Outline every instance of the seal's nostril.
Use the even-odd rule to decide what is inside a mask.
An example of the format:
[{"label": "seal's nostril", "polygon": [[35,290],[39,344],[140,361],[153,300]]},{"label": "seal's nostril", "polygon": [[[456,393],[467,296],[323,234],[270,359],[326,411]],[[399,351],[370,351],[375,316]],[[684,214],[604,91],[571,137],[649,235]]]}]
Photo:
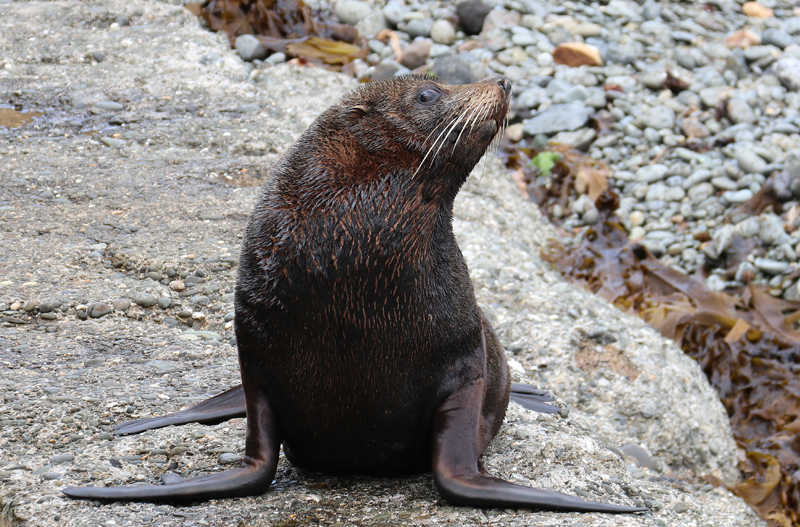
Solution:
[{"label": "seal's nostril", "polygon": [[507,97],[510,94],[511,90],[511,82],[504,78],[501,78],[498,82],[499,86],[503,89]]}]

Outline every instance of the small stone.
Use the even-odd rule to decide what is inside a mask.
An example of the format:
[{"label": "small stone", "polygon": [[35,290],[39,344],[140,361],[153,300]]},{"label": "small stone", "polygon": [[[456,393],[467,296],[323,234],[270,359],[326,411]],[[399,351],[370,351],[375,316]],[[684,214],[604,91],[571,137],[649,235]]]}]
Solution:
[{"label": "small stone", "polygon": [[587,108],[582,102],[576,102],[569,104],[559,104],[551,106],[534,117],[530,119],[523,120],[524,130],[527,135],[532,136],[539,134],[548,134],[563,131],[572,131],[583,127],[588,121],[593,109]]},{"label": "small stone", "polygon": [[410,8],[401,2],[396,0],[390,0],[382,9],[384,15],[387,21],[392,27],[396,27],[403,20],[403,16],[410,11]]},{"label": "small stone", "polygon": [[63,474],[54,472],[46,473],[43,477],[44,480],[51,481],[58,480],[63,478]]},{"label": "small stone", "polygon": [[657,130],[666,129],[672,129],[675,123],[675,111],[666,106],[655,106],[646,111],[642,117],[642,121],[645,126],[653,128]]},{"label": "small stone", "polygon": [[185,290],[186,289],[185,284],[182,280],[174,280],[169,283],[170,290],[171,289],[177,292],[181,292]]},{"label": "small stone", "polygon": [[583,128],[578,130],[570,132],[568,131],[560,132],[551,138],[548,142],[550,143],[567,145],[578,150],[587,151],[598,135],[593,128]]},{"label": "small stone", "polygon": [[744,28],[733,33],[726,38],[723,43],[727,48],[741,48],[746,49],[752,46],[756,46],[761,44],[761,37],[756,33],[750,29]]},{"label": "small stone", "polygon": [[769,28],[764,30],[761,36],[763,45],[773,45],[783,50],[784,49],[796,43],[795,39],[787,32],[776,28]]},{"label": "small stone", "polygon": [[790,91],[796,92],[800,91],[800,58],[781,58],[772,65],[771,70],[780,80],[786,89]]},{"label": "small stone", "polygon": [[478,34],[482,31],[485,18],[493,8],[479,0],[466,0],[456,6],[456,11],[460,24],[467,35],[474,35]]},{"label": "small stone", "polygon": [[502,9],[494,9],[488,13],[484,20],[482,33],[486,34],[496,29],[503,29],[512,28],[520,24],[521,18],[521,14],[515,11],[510,11]]},{"label": "small stone", "polygon": [[137,304],[144,308],[149,308],[157,304],[157,298],[153,295],[148,293],[142,292],[138,292],[133,295],[131,299]]},{"label": "small stone", "polygon": [[112,305],[115,311],[124,312],[128,310],[131,306],[131,301],[128,299],[116,299],[112,301]]},{"label": "small stone", "polygon": [[728,102],[727,107],[728,117],[735,123],[745,123],[752,124],[756,122],[757,118],[752,108],[745,100],[738,98],[731,98]]},{"label": "small stone", "polygon": [[753,192],[749,189],[743,189],[738,191],[728,191],[722,194],[722,198],[730,204],[736,204],[743,203],[747,201],[753,197]]},{"label": "small stone", "polygon": [[566,65],[571,67],[588,66],[602,66],[603,62],[602,57],[598,49],[594,46],[579,42],[560,43],[552,53],[553,59],[556,63]]},{"label": "small stone", "polygon": [[430,36],[430,32],[433,25],[433,20],[425,18],[427,19],[413,19],[408,22],[405,27],[405,30],[411,38],[422,37],[426,38]]},{"label": "small stone", "polygon": [[338,18],[346,24],[355,25],[372,13],[372,7],[369,3],[357,0],[343,0],[336,3],[334,11]]},{"label": "small stone", "polygon": [[100,141],[106,145],[112,148],[122,148],[127,144],[124,140],[111,137],[101,137]]},{"label": "small stone", "polygon": [[100,318],[113,312],[114,311],[114,307],[105,303],[99,302],[98,303],[94,303],[89,307],[88,316],[92,318]]},{"label": "small stone", "polygon": [[38,306],[40,313],[49,313],[60,308],[62,304],[56,300],[52,300],[50,301],[41,303]]},{"label": "small stone", "polygon": [[636,173],[636,180],[643,183],[651,183],[662,180],[666,177],[668,170],[669,170],[667,166],[660,164],[654,164],[652,165],[647,165],[640,168]]},{"label": "small stone", "polygon": [[438,20],[433,25],[430,32],[430,36],[433,41],[440,44],[448,45],[452,44],[456,37],[455,29],[449,21],[445,20]]},{"label": "small stone", "polygon": [[260,42],[257,37],[251,34],[243,34],[236,38],[234,46],[241,59],[247,61],[258,60],[262,60],[267,57],[268,51]]},{"label": "small stone", "polygon": [[743,4],[742,9],[742,13],[746,16],[757,18],[770,18],[774,16],[773,10],[757,2],[751,1]]},{"label": "small stone", "polygon": [[116,112],[123,111],[124,108],[122,104],[114,101],[102,101],[95,104],[95,107],[105,111],[109,111]]},{"label": "small stone", "polygon": [[789,267],[789,263],[774,260],[766,258],[756,258],[754,262],[755,266],[763,271],[768,274],[773,275],[781,274],[787,271]]},{"label": "small stone", "polygon": [[106,56],[106,53],[102,51],[94,51],[89,54],[92,58],[92,59],[99,63],[103,61]]},{"label": "small stone", "polygon": [[243,460],[243,456],[233,453],[221,453],[218,458],[218,464],[240,464]]},{"label": "small stone", "polygon": [[172,299],[168,297],[159,297],[157,303],[159,308],[162,309],[168,309],[172,304]]},{"label": "small stone", "polygon": [[177,365],[165,361],[159,360],[145,362],[144,366],[151,368],[161,373],[167,373],[179,369]]},{"label": "small stone", "polygon": [[601,25],[589,22],[583,22],[573,27],[570,31],[573,35],[577,35],[585,38],[596,37],[601,35],[603,29]]},{"label": "small stone", "polygon": [[764,173],[768,168],[768,163],[751,148],[746,147],[734,150],[734,155],[741,168],[747,173]]},{"label": "small stone", "polygon": [[680,126],[684,134],[689,138],[705,138],[711,135],[711,130],[696,118],[686,118],[681,121]]},{"label": "small stone", "polygon": [[676,503],[672,505],[672,510],[677,513],[682,513],[688,511],[692,509],[691,505],[686,502],[682,501]]},{"label": "small stone", "polygon": [[643,212],[639,211],[633,211],[629,216],[629,220],[632,226],[639,226],[643,225],[645,220],[645,216]]},{"label": "small stone", "polygon": [[431,47],[431,42],[426,39],[419,39],[408,45],[403,52],[400,63],[412,70],[424,65],[428,58]]},{"label": "small stone", "polygon": [[53,465],[70,462],[74,460],[75,456],[71,454],[60,454],[62,455],[57,455],[50,458],[49,463]]},{"label": "small stone", "polygon": [[778,241],[786,235],[783,224],[783,220],[775,213],[763,215],[760,219],[759,226],[759,239],[767,245],[771,245]]}]

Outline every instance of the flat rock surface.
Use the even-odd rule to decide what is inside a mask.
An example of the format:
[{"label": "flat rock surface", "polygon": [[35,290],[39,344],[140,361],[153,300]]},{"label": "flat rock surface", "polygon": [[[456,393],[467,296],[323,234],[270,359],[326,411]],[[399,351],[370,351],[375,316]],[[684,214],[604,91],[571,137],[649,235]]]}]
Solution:
[{"label": "flat rock surface", "polygon": [[488,469],[505,479],[600,500],[652,507],[648,517],[454,508],[438,497],[429,474],[399,479],[328,476],[296,470],[282,458],[274,486],[261,497],[207,502],[189,507],[133,503],[103,504],[65,499],[59,489],[67,485],[115,485],[157,481],[164,471],[192,475],[222,470],[236,462],[244,447],[244,420],[169,428],[117,439],[109,432],[116,422],[173,411],[239,383],[231,321],[233,288],[241,234],[256,197],[258,180],[277,157],[334,98],[355,85],[351,78],[319,70],[280,66],[255,72],[258,84],[222,36],[206,32],[183,8],[165,3],[113,0],[97,4],[73,1],[0,4],[0,107],[42,114],[24,126],[0,131],[0,525],[380,525],[563,525],[630,526],[759,525],[757,518],[739,498],[704,483],[706,473],[734,481],[736,453],[725,414],[697,365],[650,328],[564,282],[539,256],[543,244],[558,236],[530,203],[522,201],[508,175],[493,160],[476,172],[457,201],[455,227],[481,303],[509,351],[517,374],[554,391],[564,411],[556,416],[537,415],[512,404],[505,425],[484,459]]}]

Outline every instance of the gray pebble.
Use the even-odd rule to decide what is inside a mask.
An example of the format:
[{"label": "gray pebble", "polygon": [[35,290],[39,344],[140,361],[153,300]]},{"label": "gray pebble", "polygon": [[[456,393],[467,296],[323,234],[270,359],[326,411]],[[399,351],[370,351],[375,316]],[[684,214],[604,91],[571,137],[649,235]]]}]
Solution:
[{"label": "gray pebble", "polygon": [[168,309],[172,304],[172,299],[168,297],[159,297],[157,301],[158,307],[162,309]]},{"label": "gray pebble", "polygon": [[655,164],[651,165],[647,165],[640,168],[636,173],[636,180],[643,183],[651,183],[663,180],[666,176],[668,172],[668,167],[661,164]]},{"label": "gray pebble", "polygon": [[394,27],[395,27],[402,21],[403,15],[410,11],[410,8],[401,2],[394,0],[390,0],[382,9],[384,15],[389,23]]},{"label": "gray pebble", "polygon": [[727,203],[732,204],[736,204],[743,203],[747,201],[753,197],[754,193],[749,189],[745,189],[737,191],[727,191],[723,193],[722,197]]},{"label": "gray pebble", "polygon": [[241,464],[242,460],[243,460],[243,456],[238,454],[232,453],[221,453],[218,458],[218,464]]},{"label": "gray pebble", "polygon": [[751,106],[744,100],[736,97],[729,99],[727,106],[728,117],[736,124],[743,123],[752,124],[756,122],[757,118]]},{"label": "gray pebble", "polygon": [[62,304],[57,300],[52,300],[50,301],[44,302],[38,305],[38,308],[41,313],[49,313],[60,308]]},{"label": "gray pebble", "polygon": [[357,0],[343,0],[336,3],[334,10],[335,13],[340,20],[346,24],[355,25],[372,13],[372,7],[369,3]]},{"label": "gray pebble", "polygon": [[737,147],[734,151],[734,155],[740,166],[745,173],[764,173],[768,164],[763,158],[759,156],[751,146],[743,146],[741,147]]},{"label": "gray pebble", "polygon": [[167,373],[179,369],[179,367],[172,363],[160,360],[154,360],[145,363],[145,366],[153,369],[157,371],[163,373]]},{"label": "gray pebble", "polygon": [[534,117],[530,119],[523,120],[523,129],[526,134],[530,136],[534,136],[538,134],[549,134],[564,131],[572,131],[583,127],[587,122],[594,110],[586,107],[582,102],[575,102],[570,104],[561,104],[551,106]]},{"label": "gray pebble", "polygon": [[93,303],[89,308],[88,316],[92,318],[100,318],[113,312],[115,308],[105,303],[99,302],[97,303]]},{"label": "gray pebble", "polygon": [[111,101],[102,101],[95,104],[94,106],[102,110],[107,111],[118,112],[123,110],[124,108],[122,104],[117,102]]},{"label": "gray pebble", "polygon": [[773,73],[777,76],[789,92],[790,91],[800,91],[800,59],[796,58],[782,58],[774,63],[771,68]]},{"label": "gray pebble", "polygon": [[153,295],[148,293],[142,292],[137,292],[131,298],[133,302],[144,308],[149,308],[157,304],[157,298]]},{"label": "gray pebble", "polygon": [[778,241],[786,235],[783,225],[782,219],[777,214],[766,214],[761,217],[759,228],[759,237],[765,244],[770,245]]},{"label": "gray pebble", "polygon": [[788,263],[766,258],[756,258],[754,262],[755,266],[765,272],[769,274],[774,275],[783,273],[787,271],[789,267]]},{"label": "gray pebble", "polygon": [[257,37],[251,34],[243,34],[236,38],[234,47],[241,58],[246,61],[258,60],[262,60],[267,57],[268,53],[267,49],[261,44]]},{"label": "gray pebble", "polygon": [[103,136],[105,137],[101,137],[100,141],[106,145],[112,148],[116,148],[118,149],[124,147],[126,143],[124,140],[110,137]]},{"label": "gray pebble", "polygon": [[413,19],[408,22],[405,27],[405,30],[411,38],[420,37],[429,37],[434,23],[432,19]]},{"label": "gray pebble", "polygon": [[112,305],[114,310],[122,312],[127,311],[131,306],[131,301],[128,299],[117,299],[112,301]]},{"label": "gray pebble", "polygon": [[795,39],[790,34],[783,30],[775,28],[766,28],[761,35],[762,45],[773,45],[783,50],[787,47],[796,43]]},{"label": "gray pebble", "polygon": [[75,456],[71,454],[60,454],[62,455],[57,455],[50,458],[49,462],[51,465],[55,465],[63,463],[70,462],[74,460]]}]

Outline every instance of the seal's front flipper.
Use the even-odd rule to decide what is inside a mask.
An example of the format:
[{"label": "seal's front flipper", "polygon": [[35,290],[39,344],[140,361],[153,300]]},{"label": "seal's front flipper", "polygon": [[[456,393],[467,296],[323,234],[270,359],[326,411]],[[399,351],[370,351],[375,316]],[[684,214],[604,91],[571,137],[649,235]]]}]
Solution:
[{"label": "seal's front flipper", "polygon": [[203,424],[215,424],[238,417],[245,417],[245,402],[242,384],[213,397],[178,412],[164,416],[134,420],[116,426],[114,430],[115,435],[125,435],[134,434],[171,425],[180,425],[195,422]]},{"label": "seal's front flipper", "polygon": [[478,441],[485,388],[485,380],[479,379],[459,389],[445,400],[434,415],[433,432],[433,454],[432,465],[435,485],[443,497],[453,505],[492,508],[523,508],[558,511],[625,513],[646,512],[647,508],[622,506],[589,501],[561,493],[517,485],[497,478],[480,474],[478,463],[481,453],[478,447]]},{"label": "seal's front flipper", "polygon": [[63,489],[64,494],[72,498],[123,501],[138,501],[188,503],[213,499],[259,495],[266,491],[272,482],[276,472],[282,438],[275,413],[269,400],[258,388],[250,384],[243,372],[243,384],[246,397],[247,426],[246,445],[243,465],[238,468],[218,473],[185,479],[178,477],[165,477],[166,485],[138,485],[119,487],[73,487]]},{"label": "seal's front flipper", "polygon": [[556,413],[560,412],[560,408],[546,403],[555,401],[551,394],[534,386],[520,383],[511,383],[510,400],[515,402],[528,409],[542,413]]}]

